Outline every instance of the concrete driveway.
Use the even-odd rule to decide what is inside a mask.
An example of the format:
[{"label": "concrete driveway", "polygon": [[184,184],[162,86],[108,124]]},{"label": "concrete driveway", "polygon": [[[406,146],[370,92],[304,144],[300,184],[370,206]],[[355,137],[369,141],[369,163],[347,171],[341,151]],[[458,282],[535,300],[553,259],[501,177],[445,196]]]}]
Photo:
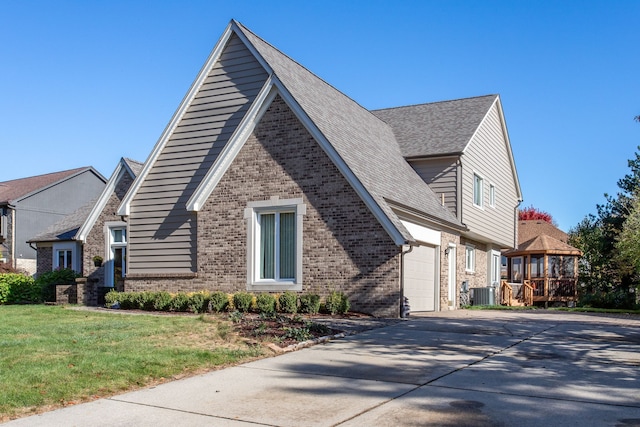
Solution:
[{"label": "concrete driveway", "polygon": [[175,426],[432,426],[640,426],[640,317],[607,316],[552,312],[456,311],[421,316],[329,343],[215,372],[10,422],[7,426],[128,426],[132,425]]}]

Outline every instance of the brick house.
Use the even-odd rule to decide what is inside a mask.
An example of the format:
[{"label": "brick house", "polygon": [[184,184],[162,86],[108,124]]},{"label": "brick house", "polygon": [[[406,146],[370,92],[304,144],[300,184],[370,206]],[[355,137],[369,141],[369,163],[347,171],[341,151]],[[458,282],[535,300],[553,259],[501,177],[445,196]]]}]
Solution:
[{"label": "brick house", "polygon": [[[111,219],[97,217],[93,229],[118,230],[126,234],[125,290],[197,291],[204,290],[317,293],[323,296],[336,289],[349,295],[353,310],[389,317],[400,316],[406,300],[413,312],[458,308],[462,281],[481,287],[491,284],[492,253],[515,247],[516,211],[521,195],[500,101],[497,95],[455,101],[450,104],[426,104],[396,111],[368,111],[238,23],[231,21]],[[85,261],[107,245],[88,233],[85,237]],[[422,153],[410,154],[413,146],[422,147]],[[437,127],[444,133],[424,132]],[[466,256],[455,256],[460,247]],[[482,197],[493,203],[480,204]]]},{"label": "brick house", "polygon": [[[105,186],[106,179],[91,166],[73,169],[8,181],[0,182],[0,261],[8,262],[15,268],[27,271],[31,274],[36,273],[36,250],[28,244],[28,240],[88,203],[96,199]],[[78,260],[71,258],[64,248],[60,248],[60,252],[46,260],[57,267],[70,267],[77,264]]]},{"label": "brick house", "polygon": [[[96,305],[98,295],[102,295],[109,289],[116,287],[122,288],[123,262],[126,258],[126,225],[116,213],[121,201],[142,167],[142,163],[122,157],[99,197],[70,214],[30,240],[29,243],[37,247],[37,272],[41,273],[61,267],[51,262],[57,252],[62,250],[67,251],[70,258],[76,261],[68,266],[85,277],[93,289],[91,299],[85,302]],[[97,255],[103,260],[97,266],[93,259]]]}]

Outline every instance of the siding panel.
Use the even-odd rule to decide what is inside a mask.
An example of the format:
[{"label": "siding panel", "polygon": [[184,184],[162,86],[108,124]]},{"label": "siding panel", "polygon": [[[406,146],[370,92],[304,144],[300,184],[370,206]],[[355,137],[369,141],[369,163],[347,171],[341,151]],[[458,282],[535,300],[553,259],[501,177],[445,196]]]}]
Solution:
[{"label": "siding panel", "polygon": [[446,158],[442,159],[431,159],[410,161],[411,166],[439,197],[444,196],[444,205],[457,216],[458,214],[457,186],[458,176],[459,175],[457,163],[457,158]]},{"label": "siding panel", "polygon": [[[518,203],[516,185],[511,166],[506,139],[502,130],[502,125],[497,105],[493,105],[465,152],[463,164],[463,221],[481,240],[497,244],[501,248],[510,248],[514,246],[515,214],[514,209]],[[473,178],[475,172],[483,178],[484,202],[483,209],[473,205]],[[489,205],[489,188],[492,183],[495,187],[496,195],[496,203],[494,208]]]},{"label": "siding panel", "polygon": [[195,214],[186,211],[185,204],[215,161],[265,82],[267,74],[240,40],[234,35],[229,41],[217,63],[213,66],[199,91],[191,101],[181,121],[176,127],[131,204],[130,228],[129,273],[136,274],[189,273],[196,272],[197,235]]}]

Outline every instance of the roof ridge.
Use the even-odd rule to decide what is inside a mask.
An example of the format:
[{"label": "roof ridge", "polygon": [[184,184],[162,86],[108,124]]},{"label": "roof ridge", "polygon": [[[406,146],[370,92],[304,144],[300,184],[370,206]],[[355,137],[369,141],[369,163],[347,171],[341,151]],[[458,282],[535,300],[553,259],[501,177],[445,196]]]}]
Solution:
[{"label": "roof ridge", "polygon": [[244,30],[250,33],[254,36],[273,49],[281,54],[289,60],[297,65],[312,75],[324,84],[348,99],[368,113],[377,120],[386,126],[390,126],[388,124],[373,114],[372,111],[365,107],[353,98],[319,76],[308,68],[279,49],[269,42],[265,40],[254,32],[238,21],[232,18],[232,22],[233,22]]},{"label": "roof ridge", "polygon": [[406,108],[416,107],[430,105],[464,101],[468,100],[484,98],[493,97],[499,96],[499,94],[488,94],[486,95],[475,96],[453,99],[449,100],[445,100],[430,102],[413,104],[391,107],[384,108],[371,110],[369,111],[382,111]]},{"label": "roof ridge", "polygon": [[92,166],[83,166],[85,167],[80,167],[66,170],[51,172],[43,174],[36,175],[20,178],[4,181],[0,182],[0,184],[5,185],[8,183],[12,183],[18,181],[28,180],[38,178],[40,178],[52,175],[68,173],[70,174],[81,170],[90,169]]}]

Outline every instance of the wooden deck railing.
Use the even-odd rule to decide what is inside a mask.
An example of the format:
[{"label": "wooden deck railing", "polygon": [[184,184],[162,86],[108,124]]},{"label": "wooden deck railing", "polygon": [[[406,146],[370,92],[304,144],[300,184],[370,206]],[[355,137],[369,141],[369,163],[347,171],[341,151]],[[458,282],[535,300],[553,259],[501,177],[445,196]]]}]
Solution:
[{"label": "wooden deck railing", "polygon": [[513,306],[514,305],[522,305],[529,306],[533,305],[534,288],[530,284],[527,279],[522,285],[518,284],[519,289],[516,296],[514,296],[514,287],[505,280],[501,280],[500,294],[501,296],[500,301],[501,305]]},{"label": "wooden deck railing", "polygon": [[513,298],[513,290],[512,286],[510,286],[506,280],[502,280],[501,282],[501,286],[500,290],[501,300],[500,304],[503,305],[511,306]]}]

